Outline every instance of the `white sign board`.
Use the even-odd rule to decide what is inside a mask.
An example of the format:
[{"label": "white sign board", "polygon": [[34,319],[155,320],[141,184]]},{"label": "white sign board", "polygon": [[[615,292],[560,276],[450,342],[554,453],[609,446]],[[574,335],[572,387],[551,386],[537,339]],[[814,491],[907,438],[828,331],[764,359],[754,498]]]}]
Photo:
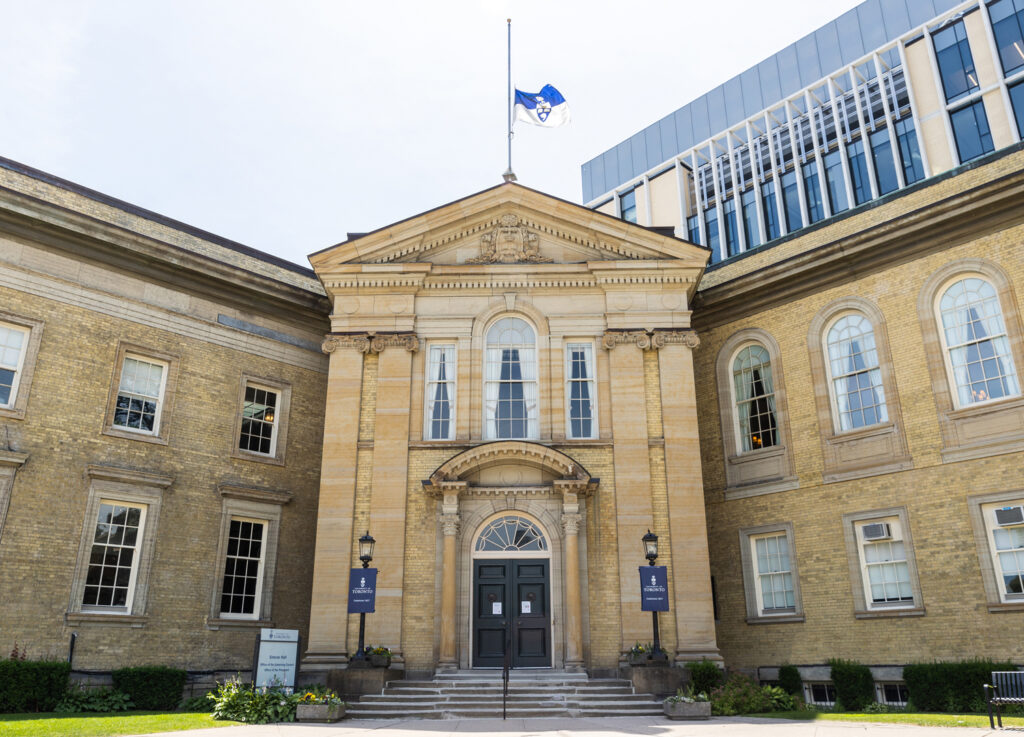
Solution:
[{"label": "white sign board", "polygon": [[502,602],[492,602],[492,615],[502,615]]},{"label": "white sign board", "polygon": [[299,640],[298,630],[286,630],[262,628],[254,670],[254,686],[259,687],[278,685],[290,688],[294,687],[298,660]]}]

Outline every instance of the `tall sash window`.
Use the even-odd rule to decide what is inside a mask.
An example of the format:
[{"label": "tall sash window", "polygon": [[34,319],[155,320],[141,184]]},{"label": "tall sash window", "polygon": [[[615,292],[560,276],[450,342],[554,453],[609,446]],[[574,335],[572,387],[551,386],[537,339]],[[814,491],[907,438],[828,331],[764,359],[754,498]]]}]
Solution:
[{"label": "tall sash window", "polygon": [[456,374],[455,345],[431,345],[429,350],[426,395],[425,427],[424,432],[427,440],[449,440],[454,439]]},{"label": "tall sash window", "polygon": [[589,343],[572,343],[567,345],[566,365],[568,409],[567,428],[569,438],[592,438],[597,436],[595,378],[593,359],[593,346]]},{"label": "tall sash window", "polygon": [[828,331],[826,340],[829,372],[833,397],[841,431],[870,426],[888,421],[886,405],[873,329],[868,319],[862,314],[850,313],[837,320]]},{"label": "tall sash window", "polygon": [[989,282],[977,277],[968,277],[955,282],[941,296],[939,306],[943,337],[959,406],[963,406],[1018,395],[1020,390],[999,301],[995,289]]},{"label": "tall sash window", "polygon": [[485,434],[488,439],[522,439],[538,437],[537,369],[536,340],[534,329],[521,319],[508,317],[497,321],[487,332],[485,354]]},{"label": "tall sash window", "polygon": [[774,390],[769,353],[761,344],[750,344],[738,352],[733,364],[733,375],[741,451],[749,451],[777,445],[778,441]]}]

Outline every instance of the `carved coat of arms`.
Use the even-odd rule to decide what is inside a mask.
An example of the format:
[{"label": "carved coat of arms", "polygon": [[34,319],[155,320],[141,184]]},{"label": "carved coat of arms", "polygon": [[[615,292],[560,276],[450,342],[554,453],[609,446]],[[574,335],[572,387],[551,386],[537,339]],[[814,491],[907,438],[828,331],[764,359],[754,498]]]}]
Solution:
[{"label": "carved coat of arms", "polygon": [[466,262],[471,264],[514,263],[551,263],[552,259],[539,255],[539,238],[526,227],[515,214],[506,214],[501,217],[498,224],[491,230],[481,236],[481,255]]}]

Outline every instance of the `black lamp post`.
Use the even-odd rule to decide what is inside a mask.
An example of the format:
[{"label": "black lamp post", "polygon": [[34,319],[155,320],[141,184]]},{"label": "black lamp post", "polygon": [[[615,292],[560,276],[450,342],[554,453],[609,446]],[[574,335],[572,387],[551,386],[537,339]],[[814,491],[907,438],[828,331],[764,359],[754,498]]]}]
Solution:
[{"label": "black lamp post", "polygon": [[[364,569],[369,567],[372,557],[375,540],[367,531],[364,535],[359,538],[359,558]],[[365,612],[360,612],[360,618],[358,648],[357,652],[352,659],[354,661],[367,661],[367,656],[364,645],[365,625]]]},{"label": "black lamp post", "polygon": [[[655,566],[655,562],[658,556],[658,536],[649,530],[642,538],[646,558],[651,566]],[[653,623],[653,647],[652,658],[657,659],[664,655],[660,646],[660,638],[658,616],[658,611],[652,611]]]}]

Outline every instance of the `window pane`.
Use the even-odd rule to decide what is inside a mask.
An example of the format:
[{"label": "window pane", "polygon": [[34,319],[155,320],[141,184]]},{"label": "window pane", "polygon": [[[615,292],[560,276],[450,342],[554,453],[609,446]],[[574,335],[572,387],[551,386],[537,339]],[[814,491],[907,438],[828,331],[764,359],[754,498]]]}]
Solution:
[{"label": "window pane", "polygon": [[629,222],[637,223],[636,200],[636,191],[635,189],[620,195],[621,218]]},{"label": "window pane", "polygon": [[105,502],[100,504],[86,578],[83,600],[83,606],[126,607],[128,603],[136,549],[140,536],[141,508]]},{"label": "window pane", "polygon": [[156,430],[156,414],[162,388],[164,366],[131,357],[125,357],[122,369],[118,395],[115,404],[114,425],[150,433]]},{"label": "window pane", "polygon": [[933,35],[933,40],[938,64],[947,103],[978,89],[977,77],[963,21],[958,22]]},{"label": "window pane", "polygon": [[922,161],[913,120],[910,116],[894,123],[906,185],[911,184],[924,178],[923,162]]},{"label": "window pane", "polygon": [[592,348],[591,344],[569,344],[567,348],[568,390],[569,409],[568,424],[569,436],[575,438],[589,438],[595,436],[593,401],[595,394]]},{"label": "window pane", "polygon": [[699,216],[695,215],[687,217],[687,224],[688,238],[692,243],[699,244],[701,243],[699,228]]},{"label": "window pane", "polygon": [[533,329],[523,320],[516,318],[503,318],[488,330],[485,354],[485,402],[488,438],[523,438],[534,437],[536,433],[537,391],[535,335]]},{"label": "window pane", "polygon": [[888,419],[872,325],[864,315],[855,313],[841,317],[829,330],[826,339],[827,360],[832,383],[833,397],[840,422],[840,430],[844,431],[888,421]]},{"label": "window pane", "polygon": [[246,386],[243,404],[239,448],[243,450],[264,454],[270,454],[274,451],[273,442],[276,428],[278,396],[275,391],[250,385]]},{"label": "window pane", "polygon": [[232,519],[229,526],[228,549],[221,595],[221,613],[229,615],[255,615],[256,594],[260,583],[260,571],[263,536],[266,523],[247,520]]},{"label": "window pane", "polygon": [[843,174],[841,153],[838,149],[825,155],[823,161],[830,205],[833,215],[848,210],[848,205]]},{"label": "window pane", "polygon": [[958,153],[961,163],[969,161],[994,150],[993,142],[982,100],[950,113],[950,118]]},{"label": "window pane", "polygon": [[862,142],[859,138],[846,146],[855,204],[859,205],[871,200],[871,191],[867,166]]},{"label": "window pane", "polygon": [[719,229],[717,212],[717,208],[713,207],[705,211],[705,233],[707,237],[707,246],[712,250],[711,263],[716,263],[721,260]]},{"label": "window pane", "polygon": [[750,249],[760,244],[760,236],[757,212],[756,194],[752,188],[743,193],[741,198],[744,229],[745,248]]},{"label": "window pane", "polygon": [[739,424],[741,450],[748,451],[776,445],[778,441],[770,360],[767,350],[762,345],[754,344],[741,349],[733,364],[735,398]]},{"label": "window pane", "polygon": [[783,192],[783,198],[787,229],[790,232],[800,229],[802,226],[797,179],[795,171],[790,171],[781,176],[781,181]]},{"label": "window pane", "polygon": [[883,195],[898,189],[898,182],[888,129],[884,128],[871,133],[870,142],[872,150],[872,156],[876,174],[879,194]]},{"label": "window pane", "polygon": [[1024,81],[1008,88],[1008,90],[1019,136],[1024,140]]},{"label": "window pane", "polygon": [[775,197],[774,182],[769,181],[761,185],[763,214],[767,241],[771,241],[779,237],[780,231]]},{"label": "window pane", "polygon": [[725,230],[725,238],[728,256],[733,256],[739,254],[739,241],[736,220],[736,208],[734,199],[730,198],[723,203],[722,209],[724,217],[723,222]]},{"label": "window pane", "polygon": [[816,162],[812,161],[803,165],[802,169],[804,181],[809,223],[814,223],[824,218],[824,212],[823,203]]},{"label": "window pane", "polygon": [[1024,65],[1024,0],[998,0],[989,5],[989,11],[995,38],[1004,74],[1008,75]]}]

